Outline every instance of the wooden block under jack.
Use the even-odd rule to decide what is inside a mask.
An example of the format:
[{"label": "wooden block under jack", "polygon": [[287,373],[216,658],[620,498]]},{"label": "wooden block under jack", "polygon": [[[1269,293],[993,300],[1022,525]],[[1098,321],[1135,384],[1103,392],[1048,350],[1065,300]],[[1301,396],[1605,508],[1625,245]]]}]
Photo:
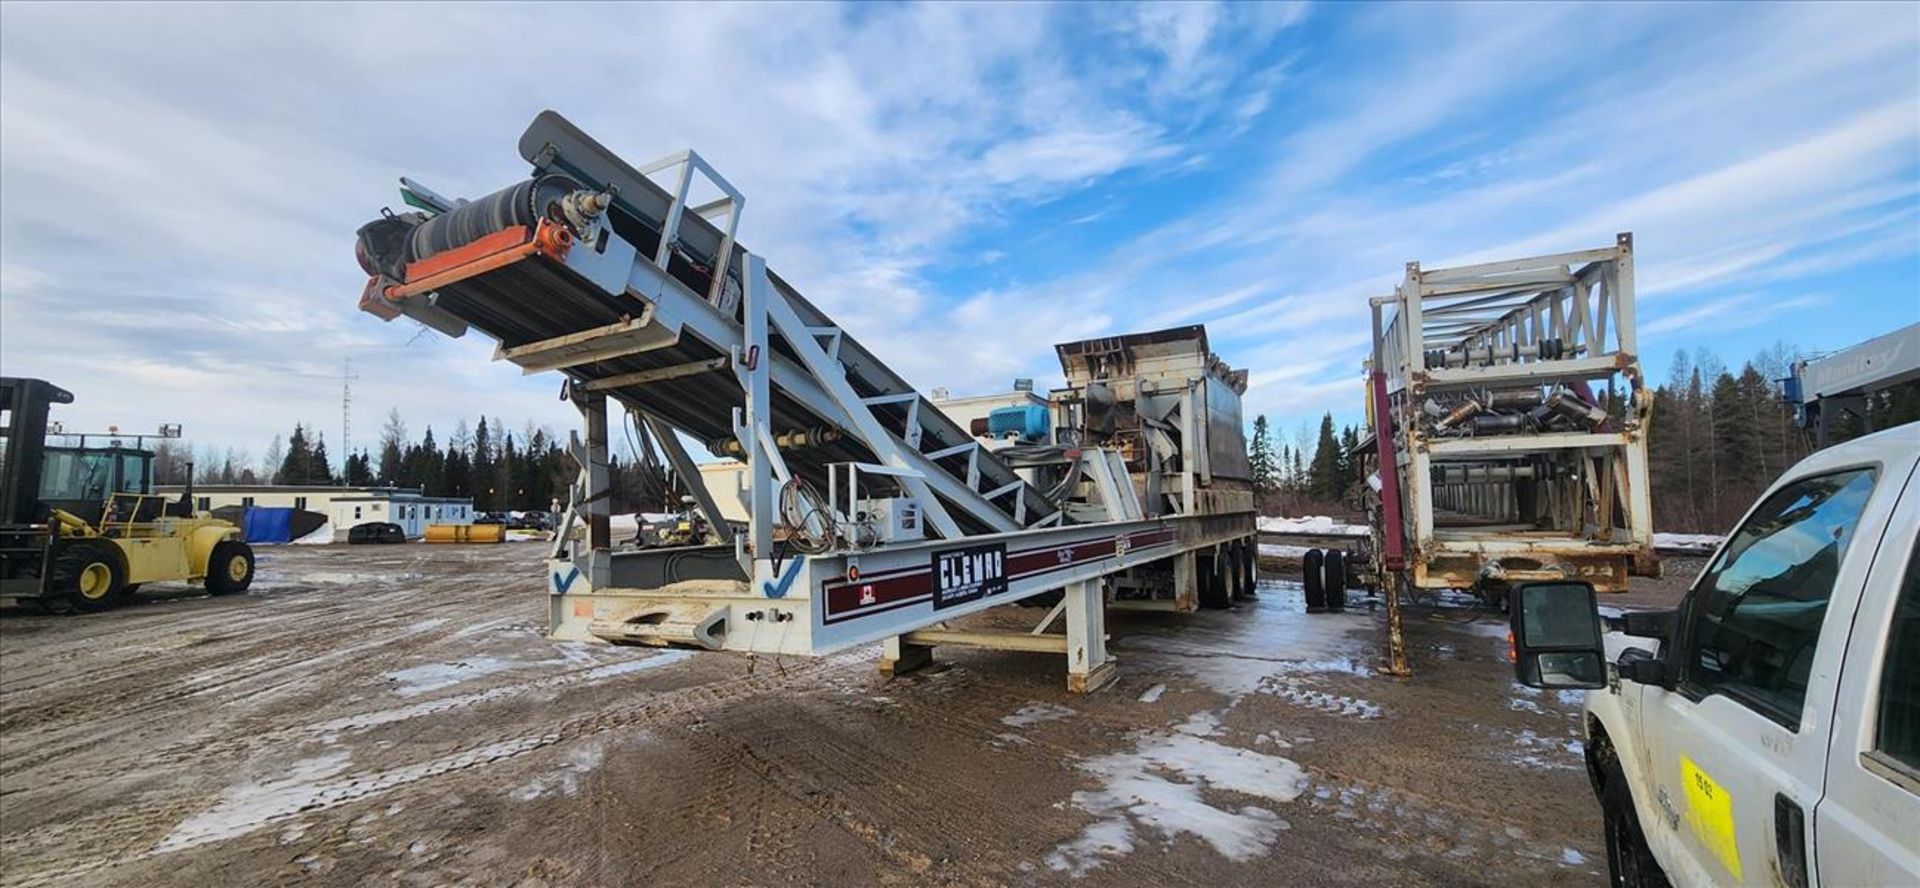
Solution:
[{"label": "wooden block under jack", "polygon": [[1070,693],[1079,694],[1089,694],[1097,691],[1112,683],[1117,677],[1117,664],[1115,659],[1109,658],[1106,662],[1087,673],[1068,672],[1068,688]]},{"label": "wooden block under jack", "polygon": [[928,667],[933,664],[933,647],[901,643],[897,638],[886,640],[880,666],[882,674],[890,678],[908,674]]}]

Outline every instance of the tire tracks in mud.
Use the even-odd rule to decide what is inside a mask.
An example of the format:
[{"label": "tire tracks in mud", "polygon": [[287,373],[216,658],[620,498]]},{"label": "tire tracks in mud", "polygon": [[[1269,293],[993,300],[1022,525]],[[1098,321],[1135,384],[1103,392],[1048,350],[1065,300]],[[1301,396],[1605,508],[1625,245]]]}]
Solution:
[{"label": "tire tracks in mud", "polygon": [[[1503,853],[1520,865],[1575,866],[1559,860],[1558,847],[1548,854],[1532,844],[1530,824],[1512,819],[1508,813],[1436,798],[1290,758],[1309,776],[1303,793],[1293,802],[1366,829],[1388,843],[1423,850],[1435,858],[1460,862],[1484,850]],[[1009,713],[1034,701],[1031,696],[991,681],[958,665],[943,674],[960,673],[965,681],[954,681],[942,698],[964,689],[969,707],[977,709],[987,696],[1001,700]],[[1005,726],[1001,722],[981,720],[951,707],[900,718],[918,732],[934,727],[957,733],[957,722],[971,724],[989,737]],[[1166,733],[1174,729],[1166,724],[1143,724],[1112,715],[1075,708],[1075,718],[1101,725],[1121,736],[1143,732]],[[1020,735],[1026,742],[995,751],[1001,755],[1042,748],[1052,751],[1044,760],[1070,763],[1091,751],[1029,735]],[[931,707],[944,700],[903,693],[893,697],[904,708]],[[1129,868],[1142,864],[1141,856],[1128,857]],[[1524,872],[1537,878],[1537,869]],[[1321,707],[1305,707],[1324,713]]]},{"label": "tire tracks in mud", "polygon": [[[292,810],[279,811],[248,824],[245,829],[209,842],[249,835],[277,823],[372,798],[407,785],[517,757],[536,750],[611,731],[647,726],[688,713],[713,709],[745,697],[791,688],[815,674],[877,657],[878,651],[871,650],[803,661],[803,665],[777,667],[752,675],[663,692],[559,720],[546,730],[526,729],[466,741],[453,751],[422,762],[348,774],[320,782],[310,802]],[[88,872],[158,854],[165,839],[186,820],[220,803],[196,792],[188,797],[138,799],[133,811],[122,807],[59,823],[48,824],[0,838],[9,866],[5,878],[9,884],[38,885],[59,883]],[[75,856],[72,835],[77,828],[86,834],[86,853]],[[129,855],[125,849],[138,847],[145,850]]]},{"label": "tire tracks in mud", "polygon": [[[105,740],[130,741],[137,749],[149,749],[146,738],[179,734],[166,720],[139,717],[167,710],[184,701],[234,692],[242,700],[293,684],[310,681],[325,667],[367,652],[442,637],[435,631],[445,618],[428,616],[443,607],[422,607],[412,612],[389,612],[373,621],[361,622],[366,604],[328,603],[317,608],[258,615],[261,626],[226,624],[223,641],[242,641],[244,646],[220,648],[213,639],[194,643],[208,648],[202,656],[166,664],[163,670],[151,670],[140,659],[97,678],[75,692],[0,714],[0,730],[30,754],[10,756],[0,767],[0,779],[30,773],[60,759],[80,755]],[[268,624],[293,621],[314,627],[291,645]],[[196,758],[207,754],[207,743],[190,739],[173,745],[190,748]],[[37,781],[36,787],[65,782],[78,774]],[[231,724],[222,737],[252,735]],[[8,688],[4,692],[12,699],[33,691]],[[283,679],[267,688],[245,689]],[[74,742],[60,742],[77,734],[85,735]],[[477,591],[478,598],[494,587]]]}]

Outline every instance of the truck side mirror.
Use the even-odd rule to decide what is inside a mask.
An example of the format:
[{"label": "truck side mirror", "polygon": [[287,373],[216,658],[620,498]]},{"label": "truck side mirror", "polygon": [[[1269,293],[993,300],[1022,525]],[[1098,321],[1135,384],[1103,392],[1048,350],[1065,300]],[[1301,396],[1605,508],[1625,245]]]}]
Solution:
[{"label": "truck side mirror", "polygon": [[1526,686],[1547,689],[1595,689],[1607,686],[1606,665],[1601,623],[1593,585],[1583,581],[1543,581],[1518,584],[1512,591],[1511,644],[1516,680]]}]

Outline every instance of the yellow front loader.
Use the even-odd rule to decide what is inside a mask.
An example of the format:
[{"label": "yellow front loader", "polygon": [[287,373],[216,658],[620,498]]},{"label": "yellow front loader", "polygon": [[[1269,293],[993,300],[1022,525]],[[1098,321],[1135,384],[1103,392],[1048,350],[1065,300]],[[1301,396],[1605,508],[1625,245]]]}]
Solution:
[{"label": "yellow front loader", "polygon": [[193,510],[191,490],[174,502],[152,493],[153,452],[123,445],[124,436],[114,434],[106,447],[57,447],[47,446],[49,404],[73,402],[73,395],[42,380],[0,377],[0,556],[0,603],[21,602],[57,613],[104,610],[129,601],[140,585],[157,582],[201,583],[214,596],[244,592],[254,579],[254,556],[237,526]]},{"label": "yellow front loader", "polygon": [[58,508],[51,511],[52,530],[40,602],[50,611],[101,610],[127,602],[143,583],[172,581],[201,582],[213,596],[245,592],[254,577],[254,555],[234,524],[202,514],[187,518],[164,514],[168,504],[161,496],[138,494],[112,494],[98,526]]}]

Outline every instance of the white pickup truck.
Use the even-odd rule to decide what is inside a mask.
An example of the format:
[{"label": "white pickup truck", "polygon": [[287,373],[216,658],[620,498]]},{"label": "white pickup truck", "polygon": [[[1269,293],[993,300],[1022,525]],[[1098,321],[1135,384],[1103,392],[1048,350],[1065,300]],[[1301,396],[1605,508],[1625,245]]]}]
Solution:
[{"label": "white pickup truck", "polygon": [[1588,688],[1585,711],[1587,769],[1602,806],[1613,885],[1920,886],[1920,509],[1920,422],[1865,437],[1811,455],[1780,478],[1745,516],[1674,611],[1629,613],[1620,632],[1604,632],[1591,586],[1569,582],[1524,584],[1515,590],[1513,650],[1518,680],[1539,688]]}]

